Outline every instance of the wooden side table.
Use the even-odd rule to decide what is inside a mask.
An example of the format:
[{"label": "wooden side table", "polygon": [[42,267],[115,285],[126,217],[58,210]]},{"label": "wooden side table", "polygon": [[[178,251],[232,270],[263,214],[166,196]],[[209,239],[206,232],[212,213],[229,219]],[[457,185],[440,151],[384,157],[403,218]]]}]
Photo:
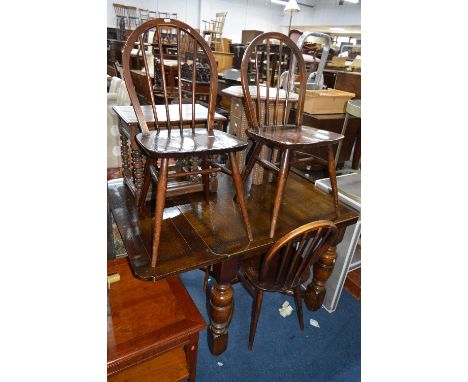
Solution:
[{"label": "wooden side table", "polygon": [[[144,171],[143,155],[135,139],[140,130],[133,106],[114,106],[113,109],[117,115],[121,142],[122,173],[125,183],[130,189],[135,197],[138,199],[143,185]],[[203,190],[203,186],[202,181],[198,179],[173,179],[168,182],[168,189],[166,195],[169,197]],[[204,127],[207,119],[208,109],[202,105],[196,104],[195,113],[196,127]],[[169,105],[171,125],[178,129],[179,121],[179,114],[178,104]],[[150,130],[154,129],[154,120],[151,105],[144,105],[142,109],[148,124]],[[166,114],[165,105],[156,105],[160,128],[165,129]],[[192,118],[191,105],[183,104],[183,119],[185,127],[188,128]],[[222,131],[222,125],[226,118],[215,112],[215,126]],[[215,177],[210,186],[211,190],[215,192],[216,187]],[[152,196],[149,192],[147,196]]]},{"label": "wooden side table", "polygon": [[126,258],[108,262],[108,274],[119,273],[120,280],[110,285],[110,298],[112,314],[107,318],[107,369],[108,381],[114,382],[133,381],[143,382],[147,381],[170,382],[185,380],[195,381],[199,332],[206,328],[206,324],[179,278],[175,276],[154,283],[142,281],[133,276]]}]

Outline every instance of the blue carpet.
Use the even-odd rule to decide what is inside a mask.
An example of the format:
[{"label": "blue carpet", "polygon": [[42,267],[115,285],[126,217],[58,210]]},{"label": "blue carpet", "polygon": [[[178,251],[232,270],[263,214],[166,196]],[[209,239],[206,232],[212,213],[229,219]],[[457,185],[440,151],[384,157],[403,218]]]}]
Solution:
[{"label": "blue carpet", "polygon": [[[278,311],[285,299],[295,308],[293,298],[279,293],[265,293],[252,353],[247,350],[248,336],[250,323],[252,300],[240,283],[234,285],[234,313],[229,329],[229,342],[227,351],[217,357],[212,355],[208,348],[206,330],[200,336],[197,369],[197,381],[202,382],[240,381],[244,382],[303,381],[342,381],[351,382],[360,380],[361,345],[360,340],[361,333],[360,322],[360,303],[344,290],[337,309],[332,315],[322,308],[318,311],[310,312],[303,303],[305,330],[300,330],[295,309],[291,316],[283,318]],[[180,275],[182,280],[202,315],[208,323],[205,294],[202,292],[203,272],[197,270]],[[309,323],[310,318],[317,320],[321,328],[312,327]],[[219,367],[218,361],[224,365]]]}]

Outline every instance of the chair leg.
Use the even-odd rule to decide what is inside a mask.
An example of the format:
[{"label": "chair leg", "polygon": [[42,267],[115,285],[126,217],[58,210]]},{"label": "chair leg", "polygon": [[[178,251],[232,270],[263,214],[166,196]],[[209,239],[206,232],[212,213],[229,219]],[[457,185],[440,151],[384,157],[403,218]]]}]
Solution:
[{"label": "chair leg", "polygon": [[211,267],[207,267],[203,268],[203,269],[205,273],[204,276],[203,289],[202,287],[203,293],[206,293],[207,285],[208,285],[209,273],[209,268]]},{"label": "chair leg", "polygon": [[291,154],[291,149],[286,149],[283,154],[283,158],[281,158],[279,177],[278,182],[274,203],[272,219],[271,227],[270,232],[270,238],[274,238],[277,220],[277,219],[283,197],[286,182],[289,171],[289,165]]},{"label": "chair leg", "polygon": [[339,217],[340,215],[340,209],[339,204],[338,193],[336,177],[336,172],[333,154],[333,150],[332,145],[328,145],[328,167],[330,182],[332,190],[332,194],[334,199],[334,205],[336,216]]},{"label": "chair leg", "polygon": [[236,191],[237,196],[239,203],[244,224],[249,240],[249,241],[253,241],[253,238],[249,221],[248,214],[245,202],[243,186],[237,163],[235,153],[230,151],[229,156],[231,166],[232,176]]},{"label": "chair leg", "polygon": [[242,182],[245,183],[249,176],[252,170],[263,145],[262,143],[257,141],[253,141],[253,144],[247,155],[247,162],[242,173]]},{"label": "chair leg", "polygon": [[149,188],[151,181],[151,173],[150,168],[154,161],[150,158],[148,157],[145,164],[144,175],[144,181],[142,189],[139,198],[138,202],[138,206],[140,209],[144,205]]},{"label": "chair leg", "polygon": [[294,296],[296,307],[297,314],[299,322],[300,328],[302,330],[304,330],[303,312],[302,305],[302,297],[300,292],[298,289],[294,291]]},{"label": "chair leg", "polygon": [[156,197],[155,218],[153,240],[152,257],[151,266],[155,267],[157,262],[158,252],[162,222],[163,215],[165,202],[165,197],[167,185],[168,173],[168,168],[169,158],[162,158],[161,163],[158,179]]},{"label": "chair leg", "polygon": [[248,350],[251,351],[253,347],[253,344],[256,332],[257,325],[260,312],[263,299],[263,290],[259,289],[256,296],[255,300],[253,301],[251,323],[249,337]]}]

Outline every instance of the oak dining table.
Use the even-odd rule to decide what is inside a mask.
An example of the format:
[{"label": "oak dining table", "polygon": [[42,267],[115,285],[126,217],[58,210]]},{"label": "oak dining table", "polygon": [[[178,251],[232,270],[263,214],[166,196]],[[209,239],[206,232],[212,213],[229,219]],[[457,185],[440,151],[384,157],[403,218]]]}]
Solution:
[{"label": "oak dining table", "polygon": [[279,238],[288,232],[308,222],[324,219],[332,220],[340,231],[335,245],[323,254],[313,269],[313,279],[307,289],[304,299],[307,307],[312,310],[318,310],[322,305],[326,291],[326,282],[332,272],[336,257],[336,246],[342,239],[347,227],[357,222],[359,214],[340,203],[340,217],[335,216],[333,196],[314,187],[312,183],[291,172],[287,183],[274,239],[269,237],[275,185],[275,181],[247,187],[245,191],[247,207],[252,229],[253,241],[249,241],[244,230],[241,215],[233,199],[234,188],[230,177],[219,173],[217,192],[211,192],[208,204],[200,192],[173,196],[167,199],[164,212],[158,261],[156,267],[151,267],[154,199],[139,210],[132,192],[122,179],[108,181],[108,199],[111,211],[125,246],[134,276],[149,283],[185,272],[210,266],[214,282],[209,292],[209,310],[208,345],[212,354],[219,355],[228,349],[228,331],[234,308],[234,295],[232,284],[236,277],[240,262],[248,257],[262,255]]}]

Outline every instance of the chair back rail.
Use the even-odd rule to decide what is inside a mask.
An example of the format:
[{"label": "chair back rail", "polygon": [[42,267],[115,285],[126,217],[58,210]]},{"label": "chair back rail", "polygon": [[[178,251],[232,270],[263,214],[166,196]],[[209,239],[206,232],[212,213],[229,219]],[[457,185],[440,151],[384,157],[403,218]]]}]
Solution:
[{"label": "chair back rail", "polygon": [[303,282],[311,267],[330,246],[334,245],[337,235],[337,227],[330,221],[322,220],[306,224],[290,232],[278,240],[263,257],[260,261],[258,276],[258,285],[263,288],[267,289],[282,290],[289,290],[294,289]]},{"label": "chair back rail", "polygon": [[[176,71],[177,75],[179,110],[179,130],[182,135],[184,119],[182,113],[182,73],[181,69],[182,61],[187,56],[182,54],[182,49],[189,47],[193,53],[191,57],[192,73],[192,113],[191,124],[192,132],[195,132],[195,119],[197,54],[206,58],[210,73],[210,86],[208,102],[208,116],[206,126],[209,132],[213,129],[214,123],[215,107],[218,82],[216,68],[216,62],[213,54],[207,43],[197,31],[187,24],[179,20],[163,18],[148,20],[136,28],[129,36],[124,46],[123,53],[123,77],[143,135],[149,135],[149,129],[140,105],[131,74],[131,51],[137,42],[143,47],[149,30],[155,30],[153,41],[148,43],[153,50],[154,62],[148,62],[146,54],[142,54],[147,85],[151,95],[150,99],[153,113],[155,129],[159,132],[161,127],[158,121],[156,106],[156,99],[154,95],[150,70],[150,65],[154,65],[154,71],[155,81],[157,75],[161,76],[163,100],[166,114],[166,127],[170,133],[172,127],[169,110],[170,102],[167,89],[169,80],[165,69],[162,30],[174,29],[176,38],[176,48],[178,55],[176,62],[177,67]],[[187,43],[187,37],[194,44]],[[142,53],[146,50],[142,47]]]},{"label": "chair back rail", "polygon": [[[259,128],[271,125],[271,118],[274,125],[287,124],[288,107],[291,102],[290,97],[294,90],[294,83],[299,81],[296,108],[297,108],[295,124],[299,127],[302,123],[302,116],[304,107],[306,84],[306,70],[304,60],[300,51],[295,43],[287,36],[278,32],[266,32],[253,39],[244,54],[241,66],[241,82],[243,90],[249,127]],[[270,89],[273,81],[276,81],[276,92],[273,105],[273,119],[270,115]],[[255,72],[256,92],[256,102],[254,102],[249,84],[252,72]],[[285,98],[280,98],[281,86],[280,79],[283,72],[288,72],[285,90]],[[266,73],[265,82],[263,78],[263,66],[264,56],[266,60]],[[271,66],[270,57],[274,52],[279,58],[272,60],[276,65]],[[261,107],[263,103],[265,107],[265,118],[262,124]],[[279,40],[279,46],[273,50],[272,40]],[[260,95],[264,84],[266,88],[264,101]],[[290,76],[289,73],[293,73],[294,65],[298,76]],[[262,47],[261,57],[259,61],[260,46]],[[284,106],[280,106],[280,102],[284,102]],[[282,111],[280,116],[281,107]]]}]

